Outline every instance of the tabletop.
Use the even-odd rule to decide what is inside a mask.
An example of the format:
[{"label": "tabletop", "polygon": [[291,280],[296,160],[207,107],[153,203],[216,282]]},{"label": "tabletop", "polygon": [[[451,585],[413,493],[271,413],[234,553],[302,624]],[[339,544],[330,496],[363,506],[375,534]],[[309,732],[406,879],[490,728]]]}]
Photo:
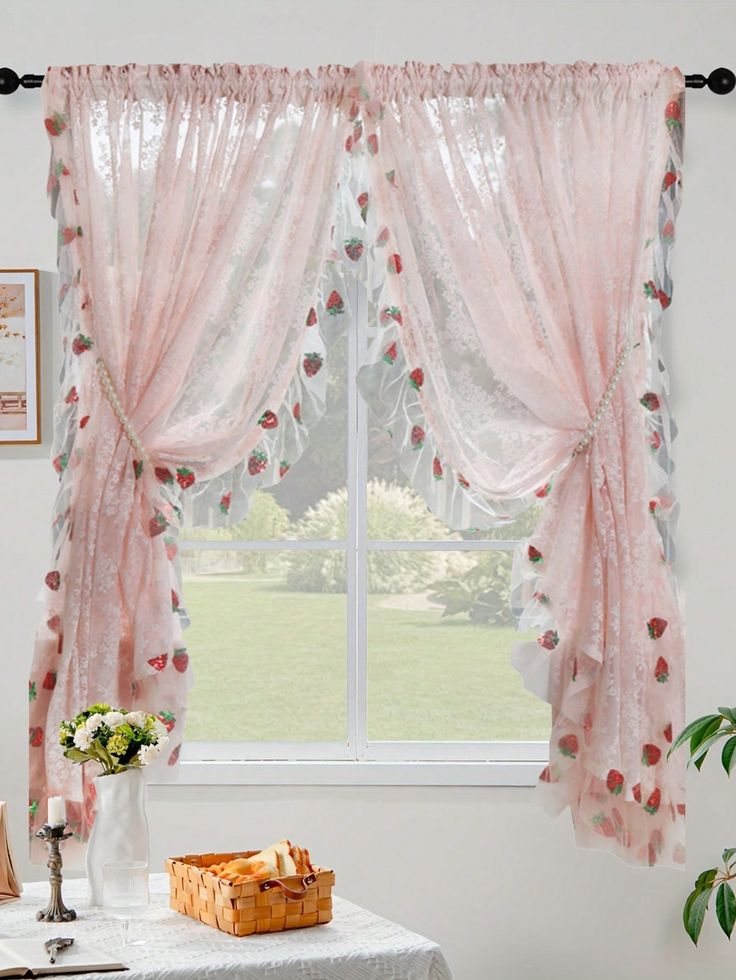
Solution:
[{"label": "tabletop", "polygon": [[64,881],[64,902],[78,911],[79,919],[64,925],[36,922],[35,912],[46,904],[49,892],[48,882],[25,885],[22,899],[0,905],[0,937],[37,938],[42,941],[57,935],[72,936],[115,957],[129,968],[125,973],[118,971],[85,975],[92,980],[193,980],[212,977],[221,980],[406,980],[451,980],[450,972],[438,944],[343,899],[333,898],[333,922],[309,928],[235,938],[171,910],[168,906],[168,875],[156,874],[150,878],[151,905],[144,922],[134,923],[136,931],[147,939],[144,945],[121,948],[121,924],[98,909],[85,909],[86,880],[78,879]]}]

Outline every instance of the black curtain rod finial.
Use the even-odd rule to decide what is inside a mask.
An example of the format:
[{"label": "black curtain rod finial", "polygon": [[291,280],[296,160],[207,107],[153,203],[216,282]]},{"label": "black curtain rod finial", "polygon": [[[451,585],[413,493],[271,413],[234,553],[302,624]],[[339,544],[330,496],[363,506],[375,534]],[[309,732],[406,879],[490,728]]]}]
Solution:
[{"label": "black curtain rod finial", "polygon": [[28,88],[37,88],[41,87],[44,76],[40,75],[25,74],[21,78],[14,70],[4,67],[0,69],[0,95],[6,95],[14,93],[19,87]]},{"label": "black curtain rod finial", "polygon": [[701,74],[685,75],[685,82],[687,88],[703,88],[707,87],[711,92],[722,95],[731,93],[736,87],[736,75],[731,70],[722,67],[716,69],[707,77]]}]

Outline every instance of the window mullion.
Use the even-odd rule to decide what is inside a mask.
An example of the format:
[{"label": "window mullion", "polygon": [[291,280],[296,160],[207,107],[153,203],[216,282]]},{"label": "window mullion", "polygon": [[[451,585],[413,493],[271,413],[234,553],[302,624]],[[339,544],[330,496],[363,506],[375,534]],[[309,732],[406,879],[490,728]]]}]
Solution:
[{"label": "window mullion", "polygon": [[356,415],[354,451],[356,478],[352,508],[355,518],[355,534],[354,549],[356,594],[353,602],[354,615],[356,694],[356,757],[363,761],[367,755],[367,571],[367,490],[368,434],[367,405],[360,396],[357,385],[357,370],[365,360],[367,349],[367,318],[368,312],[367,293],[363,283],[356,280],[353,295],[354,324],[352,341],[355,353],[355,368],[350,375]]}]

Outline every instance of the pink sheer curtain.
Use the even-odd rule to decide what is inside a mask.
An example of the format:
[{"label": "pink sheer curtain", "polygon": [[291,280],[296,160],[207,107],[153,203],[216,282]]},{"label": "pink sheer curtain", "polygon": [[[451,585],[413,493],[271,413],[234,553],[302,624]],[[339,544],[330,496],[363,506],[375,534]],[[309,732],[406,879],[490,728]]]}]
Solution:
[{"label": "pink sheer curtain", "polygon": [[58,413],[54,464],[61,477],[55,526],[55,561],[46,578],[46,614],[38,635],[32,675],[30,797],[33,829],[43,821],[48,794],[65,795],[73,831],[84,841],[93,815],[92,772],[64,761],[57,743],[58,722],[99,701],[161,713],[171,731],[169,766],[175,766],[180,748],[190,670],[179,621],[180,593],[176,572],[176,527],[188,497],[215,489],[214,509],[227,512],[259,482],[273,483],[283,475],[283,446],[299,452],[305,418],[294,418],[294,398],[313,404],[307,389],[320,382],[319,319],[325,309],[318,290],[327,253],[343,134],[338,111],[347,69],[325,69],[316,74],[258,67],[127,66],[50,69],[45,81],[46,124],[52,147],[51,190],[59,223],[61,305],[67,356]]},{"label": "pink sheer curtain", "polygon": [[681,762],[665,760],[672,735],[683,724],[683,634],[675,589],[663,548],[664,519],[674,510],[667,484],[669,424],[657,357],[657,317],[670,298],[666,251],[674,236],[683,86],[680,72],[651,63],[629,66],[571,65],[363,67],[353,112],[361,121],[367,152],[353,145],[348,152],[359,157],[384,245],[372,362],[360,372],[361,391],[391,434],[409,478],[439,516],[458,529],[506,522],[531,502],[545,501],[538,528],[516,557],[517,594],[527,603],[521,624],[539,627],[539,642],[519,648],[514,657],[529,687],[552,702],[550,764],[542,773],[540,793],[551,811],[571,810],[579,844],[612,849],[629,863],[676,864],[683,862],[684,790]]}]

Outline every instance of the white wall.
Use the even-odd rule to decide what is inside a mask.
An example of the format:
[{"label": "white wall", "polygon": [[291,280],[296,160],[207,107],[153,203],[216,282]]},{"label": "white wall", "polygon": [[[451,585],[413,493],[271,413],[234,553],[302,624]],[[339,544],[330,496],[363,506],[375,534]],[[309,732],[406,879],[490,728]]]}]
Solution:
[{"label": "white wall", "polygon": [[[736,797],[714,761],[690,781],[688,872],[632,870],[607,855],[574,850],[567,817],[552,823],[530,806],[531,791],[489,788],[153,788],[150,808],[154,855],[243,846],[287,834],[304,841],[338,869],[339,893],[440,941],[458,980],[617,977],[681,980],[734,963],[727,941],[710,922],[697,952],[682,932],[678,914],[695,872],[714,863],[722,846],[736,844]],[[361,0],[168,0],[101,3],[96,0],[5,0],[0,25],[0,59],[20,71],[41,72],[49,64],[145,62],[238,62],[310,67],[329,62],[384,61],[623,61],[655,58],[694,73],[726,64],[736,69],[736,5],[730,2],[575,2],[571,0]],[[736,701],[736,661],[732,628],[736,522],[729,520],[736,469],[731,456],[736,329],[732,310],[736,204],[736,94],[725,99],[697,91],[688,95],[685,188],[675,266],[675,298],[669,321],[674,403],[679,425],[677,489],[682,503],[679,574],[686,593],[689,634],[689,714]],[[54,480],[45,447],[0,449],[0,650],[3,690],[0,724],[0,796],[9,799],[16,852],[25,850],[27,680],[38,607],[35,600],[46,567]],[[0,99],[0,267],[55,268],[55,238],[44,194],[48,153],[37,91]],[[445,850],[452,857],[453,877],[439,888],[432,857]],[[45,276],[44,351],[52,334],[50,276]],[[49,357],[43,397],[50,401]],[[21,853],[22,872],[32,873]]]}]

